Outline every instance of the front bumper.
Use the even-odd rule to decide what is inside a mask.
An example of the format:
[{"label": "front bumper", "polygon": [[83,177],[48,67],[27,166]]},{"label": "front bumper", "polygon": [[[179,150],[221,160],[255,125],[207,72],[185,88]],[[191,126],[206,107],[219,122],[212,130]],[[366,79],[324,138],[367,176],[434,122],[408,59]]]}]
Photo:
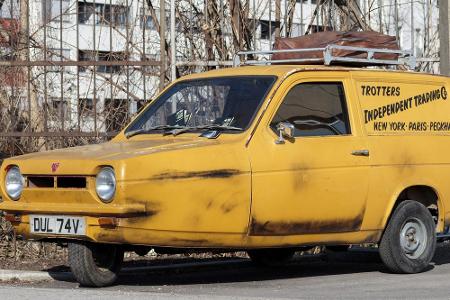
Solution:
[{"label": "front bumper", "polygon": [[[127,245],[137,245],[159,247],[192,248],[211,248],[216,249],[237,248],[241,248],[245,245],[246,235],[238,234],[216,234],[196,232],[182,232],[164,231],[148,229],[141,226],[134,226],[138,223],[152,217],[145,216],[125,218],[105,217],[100,217],[77,215],[85,218],[86,224],[86,234],[83,236],[51,234],[41,234],[31,233],[30,226],[30,216],[27,214],[21,215],[19,214],[15,215],[7,214],[19,237],[28,240],[44,240],[53,241],[58,240],[67,242],[71,240],[82,240],[100,243]],[[113,219],[116,221],[114,226],[105,226],[101,225],[103,219]]]},{"label": "front bumper", "polygon": [[[145,202],[126,202],[119,198],[112,203],[106,204],[96,199],[94,193],[88,189],[69,189],[35,188],[33,189],[25,189],[21,198],[17,201],[13,201],[7,198],[0,202],[0,211],[4,212],[13,225],[18,235],[26,239],[36,240],[49,239],[77,239],[88,240],[98,242],[121,243],[126,243],[127,241],[123,239],[123,235],[119,226],[124,220],[131,219],[146,219],[148,215],[148,210]],[[80,236],[41,234],[33,234],[30,232],[29,215],[77,216],[85,218],[87,227],[86,236]]]},{"label": "front bumper", "polygon": [[46,214],[69,215],[98,216],[106,216],[129,217],[146,215],[147,210],[145,204],[119,204],[121,205],[95,203],[91,204],[67,203],[47,203],[43,202],[29,203],[23,203],[19,201],[7,201],[0,203],[0,210],[13,214]]}]

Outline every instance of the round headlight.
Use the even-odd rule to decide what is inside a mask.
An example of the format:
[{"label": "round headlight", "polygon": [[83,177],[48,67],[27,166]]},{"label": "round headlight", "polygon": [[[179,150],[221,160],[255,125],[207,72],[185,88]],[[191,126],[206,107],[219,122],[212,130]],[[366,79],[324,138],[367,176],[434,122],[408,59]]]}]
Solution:
[{"label": "round headlight", "polygon": [[5,179],[5,186],[6,192],[11,199],[15,200],[19,199],[23,190],[24,186],[24,179],[18,167],[16,166],[12,166],[7,172]]},{"label": "round headlight", "polygon": [[96,190],[97,194],[102,201],[106,203],[107,203],[111,202],[114,196],[116,188],[116,181],[114,171],[111,167],[105,167],[100,170],[96,177]]}]

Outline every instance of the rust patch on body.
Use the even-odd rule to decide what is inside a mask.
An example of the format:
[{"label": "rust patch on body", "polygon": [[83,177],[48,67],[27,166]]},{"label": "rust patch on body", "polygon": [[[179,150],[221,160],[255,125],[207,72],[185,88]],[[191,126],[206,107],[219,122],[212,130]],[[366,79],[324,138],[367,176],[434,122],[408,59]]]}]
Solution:
[{"label": "rust patch on body", "polygon": [[135,216],[138,217],[150,217],[155,215],[159,213],[161,209],[161,206],[159,202],[156,202],[148,200],[144,200],[132,197],[127,197],[126,200],[127,203],[137,203],[145,206],[145,213],[140,216]]},{"label": "rust patch on body", "polygon": [[158,212],[156,211],[152,211],[154,212],[148,212],[145,216],[133,217],[129,218],[125,218],[123,219],[127,226],[133,226],[142,225],[143,222],[145,222],[151,217],[157,214]]},{"label": "rust patch on body", "polygon": [[322,221],[287,222],[277,222],[267,221],[263,223],[258,221],[256,218],[252,218],[249,231],[250,231],[250,235],[274,236],[281,235],[313,234],[322,233],[334,233],[358,231],[361,228],[364,212],[352,219],[341,219]]},{"label": "rust patch on body", "polygon": [[313,173],[312,174],[311,169],[307,164],[301,163],[297,163],[292,166],[292,168],[288,170],[291,173],[293,181],[293,186],[294,190],[299,191],[303,189],[308,186],[311,181],[311,176]]},{"label": "rust patch on body", "polygon": [[152,177],[151,179],[154,180],[180,179],[203,178],[228,178],[242,173],[241,171],[234,169],[219,169],[215,170],[205,171],[181,172],[167,172],[161,173]]},{"label": "rust patch on body", "polygon": [[195,239],[189,240],[191,239],[185,239],[173,238],[169,240],[170,243],[174,243],[176,245],[181,245],[198,246],[202,246],[210,244],[210,241],[205,239]]},{"label": "rust patch on body", "polygon": [[239,204],[237,203],[223,203],[220,208],[221,208],[221,211],[225,214],[227,214],[234,210]]},{"label": "rust patch on body", "polygon": [[136,198],[131,197],[127,197],[125,201],[132,203],[138,203],[144,205],[146,209],[145,208],[145,213],[142,214],[137,216],[132,216],[121,218],[121,225],[127,227],[139,227],[150,218],[160,213],[161,209],[160,208],[160,203],[151,201],[148,201]]},{"label": "rust patch on body", "polygon": [[378,243],[381,239],[382,233],[381,229],[380,231],[375,232],[367,236],[363,242],[364,243]]},{"label": "rust patch on body", "polygon": [[101,242],[124,243],[128,243],[128,242],[124,235],[122,231],[117,228],[115,229],[103,229],[94,235],[94,240]]},{"label": "rust patch on body", "polygon": [[206,206],[206,209],[209,209],[213,206],[214,200],[210,200],[210,202],[209,200]]}]

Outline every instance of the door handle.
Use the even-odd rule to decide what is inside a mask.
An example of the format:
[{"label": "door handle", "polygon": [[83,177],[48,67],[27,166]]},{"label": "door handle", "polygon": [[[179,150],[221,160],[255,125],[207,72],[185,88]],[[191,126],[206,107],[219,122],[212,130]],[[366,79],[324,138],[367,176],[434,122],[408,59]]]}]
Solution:
[{"label": "door handle", "polygon": [[361,150],[355,150],[351,152],[352,155],[357,156],[367,156],[365,157],[369,156],[369,150],[365,149]]}]

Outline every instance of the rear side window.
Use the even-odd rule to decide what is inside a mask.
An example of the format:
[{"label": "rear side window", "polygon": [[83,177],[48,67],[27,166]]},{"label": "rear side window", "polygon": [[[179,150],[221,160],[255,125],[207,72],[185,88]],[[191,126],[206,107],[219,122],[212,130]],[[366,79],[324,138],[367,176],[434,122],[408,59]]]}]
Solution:
[{"label": "rear side window", "polygon": [[281,122],[288,122],[294,125],[295,129],[294,133],[294,137],[311,136],[346,135],[351,133],[345,96],[343,85],[341,82],[314,82],[312,83],[302,83],[295,86],[289,91],[278,110],[271,124],[272,129],[276,131],[277,124]]}]

